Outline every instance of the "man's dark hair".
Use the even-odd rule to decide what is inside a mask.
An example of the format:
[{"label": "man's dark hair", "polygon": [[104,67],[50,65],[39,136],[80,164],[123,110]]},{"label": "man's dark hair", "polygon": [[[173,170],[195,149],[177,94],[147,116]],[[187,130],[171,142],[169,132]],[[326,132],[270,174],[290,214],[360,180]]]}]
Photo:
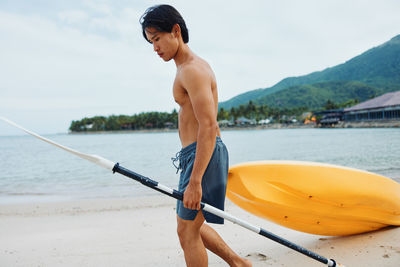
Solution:
[{"label": "man's dark hair", "polygon": [[166,32],[171,33],[174,25],[177,24],[180,26],[182,38],[184,43],[188,43],[189,39],[188,30],[184,20],[178,11],[173,7],[169,5],[157,5],[151,7],[147,9],[140,19],[140,23],[142,27],[142,33],[145,39],[150,42],[146,36],[145,29],[149,27],[153,27],[160,32]]}]

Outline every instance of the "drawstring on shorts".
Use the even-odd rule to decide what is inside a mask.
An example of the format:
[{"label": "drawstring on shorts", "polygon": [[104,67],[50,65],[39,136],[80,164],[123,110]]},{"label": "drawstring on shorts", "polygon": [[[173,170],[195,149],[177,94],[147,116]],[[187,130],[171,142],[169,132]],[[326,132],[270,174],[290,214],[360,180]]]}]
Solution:
[{"label": "drawstring on shorts", "polygon": [[178,152],[176,153],[175,157],[172,157],[171,159],[174,166],[177,170],[176,173],[180,172],[178,171],[180,170],[184,170],[186,166],[188,158],[192,153],[195,153],[197,144],[196,142],[193,143],[183,148]]},{"label": "drawstring on shorts", "polygon": [[[190,157],[196,150],[197,142],[195,142],[183,148],[178,152],[176,153],[175,157],[171,157],[172,163],[177,170],[176,173],[180,172],[179,171],[179,170],[183,170],[186,168],[188,157]],[[216,143],[222,143],[222,141],[220,137],[218,135],[216,138]],[[178,162],[178,164],[175,163]]]},{"label": "drawstring on shorts", "polygon": [[[175,157],[171,157],[172,163],[176,169],[177,169],[176,174],[182,169],[181,163],[182,151],[180,151],[176,153]],[[175,163],[178,161],[178,164]]]}]

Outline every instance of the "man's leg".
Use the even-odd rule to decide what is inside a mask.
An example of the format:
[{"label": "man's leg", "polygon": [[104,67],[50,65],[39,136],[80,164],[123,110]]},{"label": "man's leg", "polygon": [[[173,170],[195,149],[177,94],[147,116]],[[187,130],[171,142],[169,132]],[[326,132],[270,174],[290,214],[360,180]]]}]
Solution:
[{"label": "man's leg", "polygon": [[181,246],[184,252],[185,260],[188,267],[208,267],[208,258],[207,253],[202,240],[200,233],[200,229],[204,222],[204,218],[202,212],[198,212],[196,217],[193,221],[180,219],[177,215],[177,230]]},{"label": "man's leg", "polygon": [[214,253],[220,257],[225,261],[231,266],[252,266],[250,261],[237,255],[224,241],[219,235],[216,231],[206,224],[203,223],[200,229],[200,232],[203,243],[206,248]]}]

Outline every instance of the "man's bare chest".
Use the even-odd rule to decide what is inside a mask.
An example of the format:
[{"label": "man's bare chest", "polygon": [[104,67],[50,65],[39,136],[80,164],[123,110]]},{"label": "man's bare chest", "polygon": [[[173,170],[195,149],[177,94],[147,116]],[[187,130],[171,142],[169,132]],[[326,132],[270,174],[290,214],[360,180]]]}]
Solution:
[{"label": "man's bare chest", "polygon": [[186,90],[180,85],[178,81],[175,81],[173,87],[173,95],[174,99],[181,107],[184,106],[187,101],[189,101],[188,95]]}]

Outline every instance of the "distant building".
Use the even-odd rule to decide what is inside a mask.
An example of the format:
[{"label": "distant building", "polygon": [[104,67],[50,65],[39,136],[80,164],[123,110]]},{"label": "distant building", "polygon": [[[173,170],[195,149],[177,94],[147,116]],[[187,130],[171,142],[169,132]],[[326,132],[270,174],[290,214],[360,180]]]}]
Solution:
[{"label": "distant building", "polygon": [[260,125],[265,125],[270,123],[272,121],[269,119],[262,119],[264,120],[259,120],[258,123]]},{"label": "distant building", "polygon": [[168,129],[172,129],[176,128],[174,123],[172,122],[165,122],[164,125],[164,127]]},{"label": "distant building", "polygon": [[320,120],[317,122],[323,127],[332,127],[344,119],[343,118],[344,110],[342,109],[335,109],[331,110],[328,110],[317,112],[314,114],[319,117],[320,117]]},{"label": "distant building", "polygon": [[348,122],[357,121],[366,121],[389,120],[400,120],[400,91],[388,93],[361,103],[349,108],[344,109],[344,121]]},{"label": "distant building", "polygon": [[235,121],[236,125],[244,126],[247,125],[255,125],[256,123],[257,122],[253,119],[248,119],[244,117],[241,117],[239,118]]},{"label": "distant building", "polygon": [[234,126],[234,123],[230,121],[226,120],[221,120],[219,121],[218,122],[219,126],[222,127],[230,127]]}]

